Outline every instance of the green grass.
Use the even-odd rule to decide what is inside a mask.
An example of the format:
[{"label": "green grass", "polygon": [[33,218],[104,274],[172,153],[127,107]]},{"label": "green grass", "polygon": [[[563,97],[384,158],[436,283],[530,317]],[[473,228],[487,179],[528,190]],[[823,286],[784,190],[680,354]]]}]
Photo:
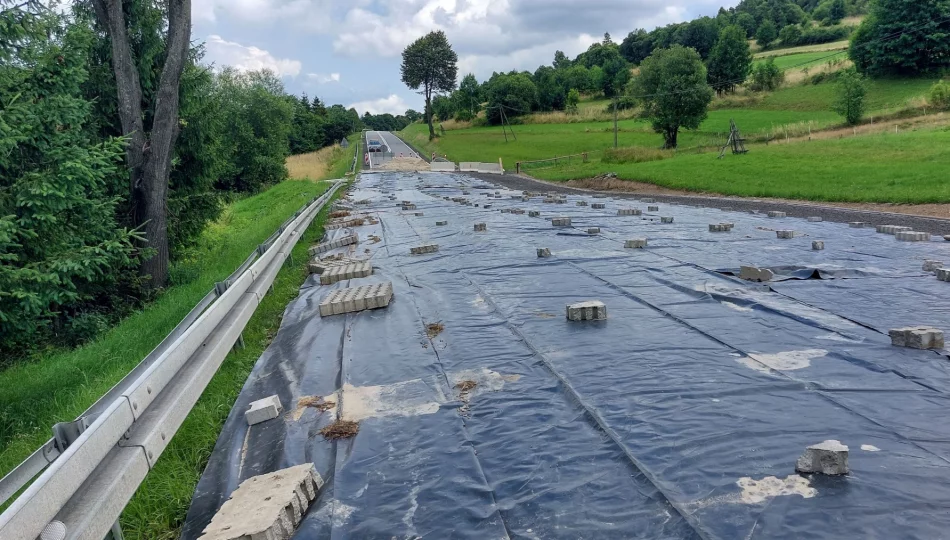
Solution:
[{"label": "green grass", "polygon": [[[776,66],[783,70],[791,68],[800,69],[807,67],[811,67],[825,63],[831,60],[847,59],[846,51],[836,55],[836,51],[817,51],[812,52],[778,55],[774,56]],[[762,57],[757,59],[753,62],[756,64],[767,62],[768,57]]]},{"label": "green grass", "polygon": [[[883,114],[907,106],[912,99],[926,95],[936,79],[920,78],[918,79],[876,79],[868,81],[867,109],[870,114]],[[765,110],[784,111],[830,111],[835,98],[836,84],[829,82],[816,85],[810,84],[798,85],[780,89],[766,97],[756,108]]]},{"label": "green grass", "polygon": [[636,164],[608,164],[596,159],[584,166],[568,166],[539,170],[533,173],[537,177],[550,180],[565,180],[590,177],[606,172],[616,172],[621,179],[641,181],[676,189],[750,197],[771,197],[825,201],[912,203],[950,203],[950,185],[946,181],[946,164],[950,158],[950,128],[899,133],[889,133],[850,138],[795,143],[787,145],[755,145],[747,155],[735,156],[730,154],[718,161],[717,153],[681,154],[672,159]]},{"label": "green grass", "polygon": [[849,40],[843,40],[829,43],[786,48],[777,49],[756,53],[754,56],[756,60],[773,56],[777,57],[784,56],[795,55],[812,52],[846,50],[849,46]]},{"label": "green grass", "polygon": [[[191,258],[176,264],[177,271],[192,278],[188,283],[170,287],[157,300],[126,319],[93,342],[75,350],[59,351],[12,366],[0,374],[0,475],[5,474],[49,438],[52,424],[74,419],[138,363],[218,281],[226,277],[289,216],[316,195],[326,191],[327,183],[289,179],[261,193],[231,204],[219,220],[205,231]],[[246,347],[229,355],[180,430],[122,516],[127,538],[156,539],[175,539],[198,480],[223,423],[250,370],[279,327],[282,312],[306,276],[307,245],[322,235],[323,214],[317,219],[294,249],[292,263],[288,260],[275,281],[273,293],[266,296],[244,331]],[[326,177],[335,179],[348,170],[354,151],[339,151]]]}]

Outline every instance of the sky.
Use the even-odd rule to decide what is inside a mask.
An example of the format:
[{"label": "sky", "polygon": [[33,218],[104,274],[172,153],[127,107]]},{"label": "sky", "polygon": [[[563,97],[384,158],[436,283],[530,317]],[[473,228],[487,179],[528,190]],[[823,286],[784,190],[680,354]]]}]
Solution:
[{"label": "sky", "polygon": [[423,110],[423,98],[400,82],[401,53],[409,43],[433,30],[444,30],[459,58],[459,79],[471,72],[482,82],[495,71],[506,72],[513,69],[534,71],[538,66],[551,63],[556,49],[574,57],[608,32],[618,44],[632,29],[648,29],[716,13],[721,5],[734,6],[738,0],[284,0],[193,0],[193,40],[206,43],[205,62],[217,67],[229,65],[246,70],[268,68],[280,74],[289,93],[317,96],[326,103],[355,107],[359,112],[403,114],[407,109]]}]

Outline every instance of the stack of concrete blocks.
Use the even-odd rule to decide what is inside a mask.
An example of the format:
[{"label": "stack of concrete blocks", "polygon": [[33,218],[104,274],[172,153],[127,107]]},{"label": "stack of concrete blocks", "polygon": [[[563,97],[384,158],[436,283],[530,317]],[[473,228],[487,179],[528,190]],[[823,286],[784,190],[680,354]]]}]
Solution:
[{"label": "stack of concrete blocks", "polygon": [[252,426],[278,417],[282,409],[278,395],[272,395],[265,398],[251,402],[248,409],[245,413],[245,418],[248,425]]},{"label": "stack of concrete blocks", "polygon": [[567,201],[566,197],[562,197],[564,196],[557,198],[555,201],[556,204],[565,204],[568,202]]},{"label": "stack of concrete blocks", "polygon": [[810,222],[821,222],[823,221],[822,217],[818,216],[809,216],[811,217],[807,217],[807,221]]},{"label": "stack of concrete blocks", "polygon": [[654,203],[656,202],[655,199],[651,198],[643,198],[642,201],[644,203]]},{"label": "stack of concrete blocks", "polygon": [[436,226],[446,226],[448,223],[448,221],[437,221],[436,224]]},{"label": "stack of concrete blocks", "polygon": [[595,194],[594,193],[593,198],[600,199],[608,198],[607,197],[607,195],[601,194]]},{"label": "stack of concrete blocks", "polygon": [[895,233],[895,236],[898,241],[916,242],[925,241],[931,241],[931,234],[926,232],[904,231]]},{"label": "stack of concrete blocks", "polygon": [[618,216],[641,216],[643,212],[639,209],[631,209],[619,209],[617,213]]},{"label": "stack of concrete blocks", "polygon": [[403,203],[400,208],[404,211],[414,210],[417,208],[415,204],[410,203],[408,204]]},{"label": "stack of concrete blocks", "polygon": [[414,215],[416,217],[422,217],[424,216],[424,212],[415,212]]},{"label": "stack of concrete blocks", "polygon": [[587,233],[592,235],[597,234],[599,234],[601,232],[599,227],[591,227],[593,228],[588,228]]},{"label": "stack of concrete blocks", "polygon": [[863,222],[850,222],[848,223],[850,228],[865,228],[868,224],[869,223]]},{"label": "stack of concrete blocks", "polygon": [[578,201],[576,202],[576,206],[583,207],[589,206],[587,202],[582,200],[583,201]]},{"label": "stack of concrete blocks", "polygon": [[540,211],[528,211],[528,216],[531,217],[540,217]]},{"label": "stack of concrete blocks", "polygon": [[758,282],[764,282],[769,281],[774,277],[774,273],[770,270],[766,268],[760,268],[752,266],[743,266],[740,267],[740,279]]},{"label": "stack of concrete blocks", "polygon": [[812,244],[812,250],[824,250],[824,242],[822,241],[813,241]]},{"label": "stack of concrete blocks", "polygon": [[546,204],[554,204],[556,201],[556,199],[552,197],[546,197],[542,202]]},{"label": "stack of concrete blocks", "polygon": [[312,257],[331,250],[345,246],[359,243],[358,236],[355,234],[351,234],[332,241],[319,244],[310,248],[308,254]]},{"label": "stack of concrete blocks", "polygon": [[926,272],[935,273],[939,269],[943,269],[943,263],[939,261],[933,260],[925,260],[922,266],[922,270]]},{"label": "stack of concrete blocks", "polygon": [[501,209],[500,212],[504,214],[505,213],[510,213],[513,211],[510,209]]},{"label": "stack of concrete blocks", "polygon": [[322,285],[329,285],[345,279],[353,279],[366,277],[373,274],[373,270],[372,265],[366,261],[354,263],[341,266],[336,266],[326,269],[320,276],[320,281]]},{"label": "stack of concrete blocks", "polygon": [[328,294],[319,305],[320,316],[327,316],[372,309],[388,307],[393,295],[392,281],[357,287],[335,290]]},{"label": "stack of concrete blocks", "polygon": [[776,211],[768,211],[767,216],[770,218],[783,218],[787,217],[787,216],[786,212]]},{"label": "stack of concrete blocks", "polygon": [[905,347],[919,349],[927,349],[940,350],[944,348],[944,335],[942,331],[933,327],[917,326],[889,330],[889,337],[891,338],[893,346]]},{"label": "stack of concrete blocks", "polygon": [[950,282],[950,269],[942,268],[937,268],[935,271],[936,276],[939,281]]},{"label": "stack of concrete blocks", "polygon": [[914,230],[910,227],[891,225],[880,225],[876,227],[876,232],[886,234],[895,235],[900,232],[910,231]]},{"label": "stack of concrete blocks", "polygon": [[778,239],[793,239],[795,236],[795,230],[775,230]]},{"label": "stack of concrete blocks", "polygon": [[808,474],[817,473],[828,475],[844,475],[849,473],[848,459],[849,455],[849,448],[836,440],[827,440],[821,443],[807,447],[803,455],[796,461],[796,472]]},{"label": "stack of concrete blocks", "polygon": [[586,301],[583,302],[566,305],[566,314],[567,320],[572,321],[603,320],[607,320],[607,312],[605,304],[599,301]]},{"label": "stack of concrete blocks", "polygon": [[637,239],[632,239],[625,241],[624,248],[629,249],[642,249],[647,247],[647,238],[635,238]]},{"label": "stack of concrete blocks", "polygon": [[425,254],[434,253],[439,251],[439,246],[436,244],[430,244],[417,247],[410,248],[410,254],[415,255],[420,255]]},{"label": "stack of concrete blocks", "polygon": [[474,231],[477,232],[484,232],[488,229],[486,223],[477,223],[475,224],[474,225]]},{"label": "stack of concrete blocks", "polygon": [[592,209],[605,209],[606,207],[605,203],[593,203],[591,206]]},{"label": "stack of concrete blocks", "polygon": [[647,211],[652,212],[654,212],[659,211],[659,207],[657,206],[648,206]]},{"label": "stack of concrete blocks", "polygon": [[317,497],[324,481],[314,469],[313,462],[249,478],[240,484],[225,502],[202,532],[201,540],[288,540],[292,537],[308,509]]},{"label": "stack of concrete blocks", "polygon": [[462,191],[462,195],[470,195],[472,194],[468,191]]},{"label": "stack of concrete blocks", "polygon": [[364,218],[350,218],[348,219],[342,219],[334,220],[330,222],[325,224],[324,229],[327,230],[335,230],[343,228],[348,228],[360,226],[365,223]]},{"label": "stack of concrete blocks", "polygon": [[558,217],[552,219],[552,225],[556,227],[567,227],[571,226],[571,217]]},{"label": "stack of concrete blocks", "polygon": [[662,224],[669,224],[674,222],[674,218],[671,216],[662,216],[660,219]]},{"label": "stack of concrete blocks", "polygon": [[523,209],[519,209],[515,208],[517,209],[513,209],[511,213],[517,215],[523,215],[527,212]]},{"label": "stack of concrete blocks", "polygon": [[538,258],[546,258],[551,257],[551,250],[548,248],[538,248],[537,250],[537,254]]},{"label": "stack of concrete blocks", "polygon": [[364,259],[345,257],[340,258],[336,258],[320,259],[313,261],[309,264],[309,272],[315,274],[322,274],[331,268],[350,265],[352,264],[364,262]]},{"label": "stack of concrete blocks", "polygon": [[708,227],[709,232],[730,232],[735,225],[732,223],[719,223],[717,224],[709,224]]}]

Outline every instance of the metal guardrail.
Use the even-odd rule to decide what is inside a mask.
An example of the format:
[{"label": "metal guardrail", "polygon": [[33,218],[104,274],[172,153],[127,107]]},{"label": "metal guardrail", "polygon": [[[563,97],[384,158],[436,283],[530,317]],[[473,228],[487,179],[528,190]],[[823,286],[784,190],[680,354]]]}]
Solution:
[{"label": "metal guardrail", "polygon": [[41,474],[0,516],[0,540],[35,540],[52,520],[63,522],[69,539],[100,540],[108,534],[129,500],[171,440],[235,343],[242,343],[243,330],[301,235],[342,184],[339,180],[324,193],[299,210],[249,256],[239,268],[204,297],[148,356],[74,422],[56,424],[53,437],[0,481],[0,505],[25,486],[36,474]]}]

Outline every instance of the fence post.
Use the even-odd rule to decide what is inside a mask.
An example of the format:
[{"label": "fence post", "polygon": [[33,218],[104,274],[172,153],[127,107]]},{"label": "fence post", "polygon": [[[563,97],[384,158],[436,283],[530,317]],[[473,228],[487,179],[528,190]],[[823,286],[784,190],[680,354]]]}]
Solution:
[{"label": "fence post", "polygon": [[520,160],[519,162],[516,162],[516,174],[520,174],[521,164]]},{"label": "fence post", "polygon": [[583,158],[583,162],[586,163],[588,162],[588,154],[587,152],[583,152],[582,154]]}]

